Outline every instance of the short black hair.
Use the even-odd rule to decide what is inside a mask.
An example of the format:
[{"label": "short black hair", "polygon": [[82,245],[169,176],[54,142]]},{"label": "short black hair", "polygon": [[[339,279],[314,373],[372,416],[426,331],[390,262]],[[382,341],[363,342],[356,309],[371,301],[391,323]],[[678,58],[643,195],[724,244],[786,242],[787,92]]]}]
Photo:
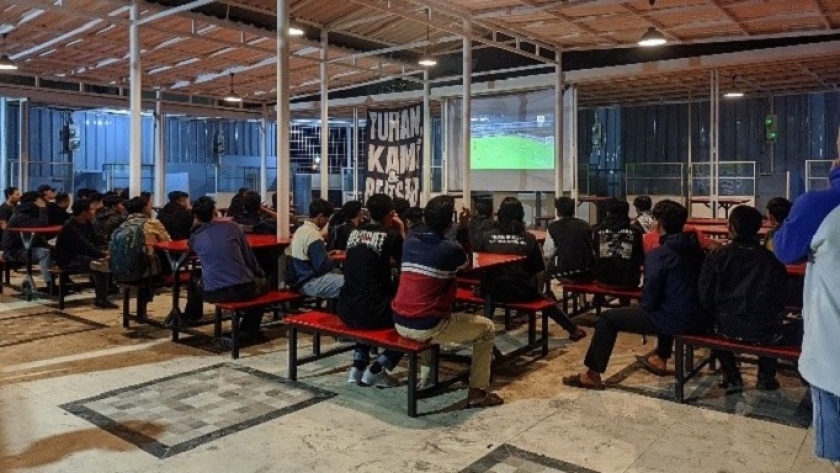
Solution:
[{"label": "short black hair", "polygon": [[240,187],[238,190],[238,194],[244,196],[249,190],[250,192],[250,188],[246,187]]},{"label": "short black hair", "polygon": [[652,204],[652,199],[648,196],[641,195],[636,197],[633,201],[633,206],[640,212],[646,211],[650,211]]},{"label": "short black hair", "polygon": [[122,203],[123,203],[123,199],[118,195],[107,195],[103,198],[102,202],[104,207],[113,208],[117,206]]},{"label": "short black hair", "polygon": [[491,199],[484,198],[476,199],[475,206],[475,210],[478,215],[486,217],[492,217],[493,209],[493,203]]},{"label": "short black hair", "polygon": [[666,199],[658,202],[653,208],[651,212],[652,216],[657,220],[661,228],[668,234],[681,233],[688,217],[688,213],[686,207],[674,201]]},{"label": "short black hair", "polygon": [[30,203],[34,203],[36,200],[42,196],[36,191],[29,191],[23,193],[20,199],[20,204]]},{"label": "short black hair", "polygon": [[556,199],[554,204],[558,214],[563,217],[572,217],[575,215],[576,207],[575,200],[569,197],[562,196]]},{"label": "short black hair", "polygon": [[521,202],[516,197],[507,197],[501,202],[498,214],[498,218],[499,228],[503,234],[518,234],[524,231],[524,208]]},{"label": "short black hair", "polygon": [[200,222],[205,223],[212,221],[216,211],[215,205],[216,205],[215,201],[211,198],[206,196],[202,196],[195,201],[192,206],[192,213]]},{"label": "short black hair", "polygon": [[328,217],[332,216],[333,212],[333,207],[331,203],[321,198],[317,198],[312,201],[309,206],[309,218],[315,218],[319,215],[324,215],[322,216]]},{"label": "short black hair", "polygon": [[87,188],[81,188],[76,190],[76,198],[79,199],[86,199],[94,192],[96,192],[95,189]]},{"label": "short black hair", "polygon": [[247,213],[255,215],[258,214],[260,209],[262,200],[260,195],[258,192],[248,190],[242,198],[242,204],[244,209]]},{"label": "short black hair", "polygon": [[728,220],[736,236],[740,239],[754,239],[761,227],[762,223],[762,215],[758,210],[751,206],[743,205],[739,205],[731,210]]},{"label": "short black hair", "polygon": [[60,192],[55,195],[55,204],[71,200],[70,199],[70,195],[68,193],[64,192]]},{"label": "short black hair", "polygon": [[[345,221],[352,219],[357,218],[361,212],[363,206],[361,202],[357,200],[351,200],[344,203],[341,209]],[[370,208],[370,199],[368,201],[368,208]],[[392,202],[388,205],[392,206]],[[372,200],[375,195],[371,197]]]},{"label": "short black hair", "polygon": [[424,212],[422,208],[418,206],[410,207],[406,212],[405,217],[406,220],[404,223],[414,225],[422,223],[423,221]]},{"label": "short black hair", "polygon": [[781,197],[775,197],[769,200],[766,207],[769,214],[772,215],[776,222],[781,223],[786,220],[792,207],[792,202],[785,198]]},{"label": "short black hair", "polygon": [[[382,222],[390,213],[394,208],[394,200],[386,194],[378,193],[380,194],[375,194],[368,198],[365,207],[367,208],[372,220],[376,222]],[[358,210],[362,210],[360,206]]]},{"label": "short black hair", "polygon": [[405,212],[411,207],[410,203],[407,199],[403,198],[393,198],[393,209],[398,215],[400,219],[404,219]]},{"label": "short black hair", "polygon": [[12,187],[7,187],[4,191],[5,198],[8,199],[19,189],[17,187],[11,186]]},{"label": "short black hair", "polygon": [[148,201],[141,196],[137,196],[130,199],[126,205],[126,209],[128,213],[132,214],[137,213],[142,213],[143,211],[149,203]]},{"label": "short black hair", "polygon": [[452,223],[455,206],[455,199],[450,196],[442,195],[433,198],[428,202],[424,210],[424,221],[429,230],[441,234],[445,233]]},{"label": "short black hair", "polygon": [[127,188],[124,188],[120,190],[119,195],[124,201],[128,201],[130,199],[129,194],[130,196],[129,191]]},{"label": "short black hair", "polygon": [[76,199],[73,203],[71,209],[72,214],[74,217],[78,216],[87,211],[91,208],[92,201],[88,199]]},{"label": "short black hair", "polygon": [[88,197],[88,201],[89,200],[93,202],[101,202],[104,198],[104,194],[101,193],[97,191],[93,191]]},{"label": "short black hair", "polygon": [[613,215],[629,215],[629,205],[626,201],[617,199],[613,199],[606,202],[605,207],[608,214]]},{"label": "short black hair", "polygon": [[150,202],[151,200],[151,196],[152,196],[151,192],[145,191],[143,191],[140,193],[140,197],[144,199],[146,202]]},{"label": "short black hair", "polygon": [[182,199],[189,198],[189,197],[188,193],[181,191],[173,191],[168,194],[168,198],[170,202],[177,202]]}]

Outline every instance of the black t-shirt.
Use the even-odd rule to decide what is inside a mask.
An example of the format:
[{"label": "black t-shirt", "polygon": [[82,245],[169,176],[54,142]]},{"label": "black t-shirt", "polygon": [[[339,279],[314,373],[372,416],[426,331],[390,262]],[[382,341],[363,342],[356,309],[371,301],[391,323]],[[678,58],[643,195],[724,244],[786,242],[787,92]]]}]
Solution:
[{"label": "black t-shirt", "polygon": [[621,287],[638,287],[641,279],[641,269],[644,259],[643,241],[644,230],[637,226],[631,224],[629,218],[625,216],[608,216],[602,223],[593,230],[593,238],[596,254],[595,279],[605,285]]},{"label": "black t-shirt", "polygon": [[533,300],[541,296],[533,276],[545,270],[543,258],[535,236],[526,231],[516,234],[503,234],[500,229],[496,228],[484,234],[476,251],[494,253],[526,256],[526,260],[520,263],[484,270],[482,276],[482,292],[491,296],[493,300],[501,302],[519,302]]},{"label": "black t-shirt", "polygon": [[397,231],[372,222],[362,225],[351,233],[347,243],[344,278],[337,309],[338,314],[344,323],[351,327],[365,329],[387,328],[393,326],[390,306],[396,290],[392,275],[391,259],[400,262],[403,240]]},{"label": "black t-shirt", "polygon": [[[14,209],[14,207],[5,202],[0,205],[0,220],[7,223],[11,217]],[[3,230],[4,229],[0,228],[0,238],[2,238]]]},{"label": "black t-shirt", "polygon": [[328,245],[328,250],[338,250],[343,251],[347,249],[347,243],[353,231],[356,230],[356,226],[350,220],[337,226],[330,231],[330,237]]}]

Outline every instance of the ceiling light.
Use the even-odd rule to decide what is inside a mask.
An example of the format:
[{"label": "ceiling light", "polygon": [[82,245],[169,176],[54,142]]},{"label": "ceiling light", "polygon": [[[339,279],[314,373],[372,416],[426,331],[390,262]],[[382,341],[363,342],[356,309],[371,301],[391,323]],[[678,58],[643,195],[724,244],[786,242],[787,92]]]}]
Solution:
[{"label": "ceiling light", "polygon": [[289,36],[298,37],[303,36],[305,31],[301,28],[297,26],[291,26],[288,28],[288,32]]},{"label": "ceiling light", "polygon": [[426,41],[425,52],[418,62],[418,64],[424,67],[428,67],[435,66],[437,63],[436,59],[429,54],[430,36],[431,8],[427,9],[428,15],[428,19],[426,35]]},{"label": "ceiling light", "polygon": [[737,87],[737,80],[738,76],[733,74],[732,79],[732,83],[731,87],[724,95],[725,98],[740,98],[745,95],[743,91]]},{"label": "ceiling light", "polygon": [[233,84],[234,73],[230,72],[230,88],[229,95],[225,96],[223,100],[230,103],[238,103],[242,102],[242,98],[234,91]]},{"label": "ceiling light", "polygon": [[8,56],[6,49],[6,38],[7,34],[4,33],[2,36],[3,44],[3,53],[0,57],[0,70],[17,70],[18,68],[17,64]]},{"label": "ceiling light", "polygon": [[424,55],[418,62],[418,64],[422,66],[427,67],[435,66],[437,63],[436,59],[433,57],[428,55]]},{"label": "ceiling light", "polygon": [[659,46],[664,44],[668,41],[663,34],[654,27],[650,26],[638,43],[641,46],[646,47]]}]

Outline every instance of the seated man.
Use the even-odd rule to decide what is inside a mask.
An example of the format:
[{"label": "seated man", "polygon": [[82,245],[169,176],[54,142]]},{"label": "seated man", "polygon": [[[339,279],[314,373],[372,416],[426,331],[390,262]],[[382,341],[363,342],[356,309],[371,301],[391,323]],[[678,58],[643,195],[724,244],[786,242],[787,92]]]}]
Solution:
[{"label": "seated man", "polygon": [[54,201],[47,203],[48,216],[49,220],[49,225],[64,225],[69,220],[71,216],[68,212],[71,203],[69,194],[64,192],[60,192],[55,195]]},{"label": "seated man", "polygon": [[123,199],[117,195],[109,195],[103,198],[103,206],[96,210],[95,220],[93,224],[98,243],[103,249],[107,249],[113,233],[126,219],[126,210]]},{"label": "seated man", "polygon": [[[227,221],[216,220],[215,202],[210,197],[200,197],[191,210],[199,226],[193,233],[189,241],[189,247],[198,256],[202,269],[201,283],[203,299],[212,303],[242,301],[252,299],[267,292],[269,288],[266,278],[245,238],[244,234],[237,224]],[[262,308],[247,311],[241,323],[241,341],[257,340],[260,336],[260,328],[263,312]]]},{"label": "seated man", "polygon": [[644,257],[642,241],[644,232],[641,228],[631,223],[629,216],[629,205],[626,201],[612,200],[605,204],[607,215],[603,222],[593,228],[593,238],[596,258],[594,275],[597,282],[608,286],[636,288],[640,285],[641,268]]},{"label": "seated man", "polygon": [[640,334],[658,334],[656,354],[650,357],[636,357],[644,368],[660,376],[666,375],[666,363],[672,354],[673,335],[690,333],[703,332],[707,329],[708,323],[699,301],[697,283],[704,256],[693,234],[685,234],[682,230],[688,215],[685,207],[673,201],[664,200],[657,203],[651,212],[657,223],[658,231],[663,235],[661,246],[647,255],[644,266],[644,285],[639,308],[619,308],[604,312],[598,322],[583,364],[589,369],[579,374],[563,378],[564,385],[589,389],[606,389],[601,377],[606,370],[619,332],[623,331]]},{"label": "seated man", "polygon": [[329,228],[329,235],[328,250],[333,251],[345,251],[347,248],[347,244],[351,233],[358,228],[361,223],[362,218],[361,214],[362,210],[362,204],[360,201],[352,200],[345,203],[340,210],[332,220],[335,223],[330,223]]},{"label": "seated man", "polygon": [[788,199],[781,197],[774,197],[768,201],[766,208],[767,208],[767,215],[768,223],[773,227],[767,234],[764,241],[764,246],[771,251],[774,251],[773,242],[774,236],[779,228],[789,215],[793,204]]},{"label": "seated man", "polygon": [[[4,190],[5,201],[0,206],[0,244],[2,244],[2,235],[8,221],[11,217],[15,208],[18,204],[21,197],[21,193],[17,187],[9,187]],[[2,248],[0,248],[0,255],[2,255]]]},{"label": "seated man", "polygon": [[[498,227],[485,233],[480,240],[476,251],[524,256],[528,258],[524,262],[497,268],[492,268],[482,271],[481,285],[482,293],[491,297],[493,301],[505,303],[534,301],[544,297],[538,288],[537,278],[545,269],[542,253],[534,235],[525,230],[523,206],[519,200],[513,197],[507,197],[502,203],[498,212]],[[556,305],[544,311],[548,316],[568,332],[570,340],[576,341],[586,337],[586,332],[580,328]]]},{"label": "seated man", "polygon": [[[361,226],[352,232],[347,243],[344,281],[337,307],[337,314],[348,327],[362,329],[375,329],[392,328],[394,324],[391,314],[391,302],[396,292],[396,286],[392,273],[391,260],[399,261],[402,255],[402,246],[405,235],[403,224],[395,214],[391,197],[384,194],[375,194],[367,200],[366,206],[370,213],[372,221]],[[384,371],[394,369],[403,355],[399,352],[386,350],[368,367],[370,346],[357,344],[348,381],[383,388],[397,386],[399,382]]]},{"label": "seated man", "polygon": [[595,256],[590,225],[585,221],[575,217],[576,204],[573,198],[561,197],[555,200],[555,207],[557,211],[558,220],[551,222],[548,226],[548,234],[544,246],[544,256],[549,262],[551,274],[565,280],[587,282],[593,280],[593,271],[595,264]]},{"label": "seated man", "polygon": [[262,207],[260,195],[254,191],[249,191],[241,198],[242,210],[236,214],[228,213],[228,216],[233,218],[233,222],[241,226],[245,233],[275,235],[277,231],[276,213]]},{"label": "seated man", "polygon": [[644,230],[646,234],[649,233],[654,232],[654,222],[650,212],[652,205],[652,199],[648,196],[641,195],[634,198],[633,205],[637,213],[637,216],[633,222]]},{"label": "seated man", "polygon": [[[699,286],[700,300],[709,315],[713,317],[716,334],[743,342],[764,345],[801,343],[801,336],[795,337],[796,327],[790,327],[791,335],[784,337],[786,328],[783,324],[786,291],[788,280],[786,269],[773,253],[760,245],[757,240],[757,235],[762,223],[762,217],[759,211],[750,206],[737,206],[729,214],[729,227],[731,243],[712,252],[707,256],[700,273]],[[722,385],[727,388],[727,394],[743,391],[743,383],[733,352],[719,351],[716,355],[721,364],[724,375]],[[777,359],[760,357],[758,363],[758,379],[756,387],[761,390],[775,390],[780,386],[776,379]]]},{"label": "seated man", "polygon": [[480,244],[485,233],[493,229],[498,227],[498,223],[493,219],[493,203],[491,199],[482,198],[484,199],[477,199],[475,203],[475,211],[474,215],[470,220],[468,226],[468,236],[471,249],[476,252]]},{"label": "seated man", "polygon": [[243,200],[245,196],[250,190],[248,187],[242,187],[238,189],[238,192],[232,198],[227,211],[227,216],[234,216],[244,211]]},{"label": "seated man", "polygon": [[[33,228],[49,226],[48,213],[44,199],[34,190],[21,195],[19,203],[15,208],[13,214],[6,223],[6,229],[3,234],[2,246],[4,259],[26,262],[27,256],[20,233],[8,230],[14,228]],[[52,265],[51,258],[51,250],[46,238],[37,234],[32,241],[32,261],[38,263],[44,282],[51,287],[52,278],[50,271]]]},{"label": "seated man", "polygon": [[[92,202],[86,199],[73,201],[72,210],[72,217],[63,227],[56,240],[56,244],[53,253],[53,260],[58,267],[65,270],[86,272],[94,261],[107,259],[109,254],[98,245],[95,231],[92,223],[95,217]],[[107,299],[109,287],[108,277],[106,273],[98,271],[92,271],[95,293],[94,307],[104,309],[114,309],[119,307]]]},{"label": "seated man", "polygon": [[425,230],[425,226],[423,222],[423,209],[418,206],[409,208],[406,212],[406,219],[404,223],[406,229],[406,233],[413,233],[422,232]]},{"label": "seated man", "polygon": [[291,246],[291,256],[290,263],[287,269],[290,273],[292,285],[308,296],[327,299],[335,299],[339,297],[340,290],[344,281],[343,276],[335,271],[335,263],[328,253],[325,243],[321,235],[321,231],[326,225],[334,210],[330,203],[322,199],[315,199],[310,204],[309,210],[310,220],[305,222],[293,235]]},{"label": "seated man", "polygon": [[173,240],[181,240],[189,238],[193,226],[194,220],[193,216],[190,210],[189,196],[186,192],[178,191],[173,191],[168,194],[169,202],[159,211],[157,216]]},{"label": "seated man", "polygon": [[[439,343],[464,343],[472,345],[472,358],[467,403],[468,407],[488,407],[503,404],[502,397],[488,391],[495,331],[493,322],[480,315],[452,313],[456,290],[456,271],[468,265],[468,256],[457,243],[444,237],[452,225],[452,218],[454,211],[454,199],[449,196],[439,196],[430,200],[424,210],[424,218],[427,228],[426,232],[409,235],[403,247],[400,285],[392,305],[395,328],[401,336],[417,341]],[[427,371],[430,365],[429,352],[423,352],[422,364]],[[421,385],[425,384],[427,375],[421,374]],[[466,218],[462,217],[462,226],[466,226]]]}]

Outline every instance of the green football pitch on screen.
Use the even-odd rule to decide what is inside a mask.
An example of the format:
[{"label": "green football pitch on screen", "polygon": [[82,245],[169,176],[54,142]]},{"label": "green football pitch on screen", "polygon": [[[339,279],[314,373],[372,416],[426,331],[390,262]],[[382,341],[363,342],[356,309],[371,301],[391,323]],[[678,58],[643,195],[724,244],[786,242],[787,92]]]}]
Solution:
[{"label": "green football pitch on screen", "polygon": [[500,136],[473,137],[471,141],[472,146],[471,155],[471,169],[476,170],[550,170],[554,168],[554,141],[545,142],[547,140],[513,135],[502,135]]}]

